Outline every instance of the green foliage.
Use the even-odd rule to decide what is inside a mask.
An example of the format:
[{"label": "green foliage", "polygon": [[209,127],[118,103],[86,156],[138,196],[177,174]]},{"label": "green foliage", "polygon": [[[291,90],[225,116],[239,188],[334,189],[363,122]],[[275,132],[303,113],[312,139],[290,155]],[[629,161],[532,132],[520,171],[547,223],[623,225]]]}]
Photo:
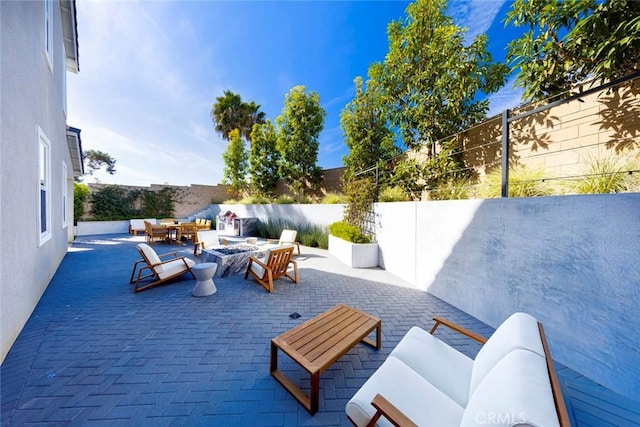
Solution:
[{"label": "green foliage", "polygon": [[393,21],[388,27],[389,50],[382,65],[377,64],[370,68],[369,75],[378,80],[384,89],[384,100],[391,126],[398,129],[406,146],[410,148],[433,143],[481,121],[488,110],[488,100],[479,100],[477,95],[494,93],[503,85],[508,69],[504,64],[494,63],[487,49],[487,35],[480,35],[470,42],[465,41],[465,29],[454,24],[452,18],[447,15],[446,0],[416,0],[407,7],[405,21]]},{"label": "green foliage", "polygon": [[516,27],[528,27],[528,31],[508,44],[508,59],[513,70],[518,70],[516,85],[524,88],[524,99],[542,99],[566,92],[589,76],[599,79],[610,80],[622,77],[638,69],[640,54],[640,2],[615,0],[576,0],[547,2],[543,1],[515,0],[505,22]]},{"label": "green foliage", "polygon": [[320,203],[325,204],[342,204],[347,202],[347,197],[343,194],[330,192],[325,195],[320,202]]},{"label": "green foliage", "polygon": [[74,225],[78,225],[77,224],[80,218],[84,215],[85,211],[85,202],[89,199],[90,195],[90,191],[88,187],[84,184],[74,182]]},{"label": "green foliage", "polygon": [[230,140],[230,134],[234,129],[238,129],[243,137],[251,142],[251,133],[254,124],[264,123],[265,117],[264,112],[259,112],[260,106],[253,101],[249,103],[243,102],[240,95],[228,90],[222,96],[217,98],[211,109],[211,118],[215,126],[215,131],[221,134],[223,140]]},{"label": "green foliage", "polygon": [[388,186],[384,187],[380,190],[379,197],[379,202],[396,202],[409,201],[410,199],[404,192],[400,186]]},{"label": "green foliage", "polygon": [[454,178],[440,184],[437,187],[432,189],[430,195],[430,199],[435,200],[455,200],[468,199],[470,195],[471,182],[470,179],[464,178]]},{"label": "green foliage", "polygon": [[236,201],[230,201],[227,203],[232,204],[230,203],[237,204],[243,204],[247,205],[254,204],[270,204],[271,202],[269,198],[265,196],[259,195],[250,195],[252,196],[245,197],[240,200]]},{"label": "green foliage", "polygon": [[146,190],[128,190],[122,186],[114,185],[109,185],[93,192],[90,197],[91,211],[92,218],[95,220],[124,220],[134,218],[161,217],[173,217],[175,204],[176,190],[169,187],[165,187],[157,192]]},{"label": "green foliage", "polygon": [[333,223],[328,226],[328,230],[330,234],[334,236],[353,243],[371,243],[371,237],[362,233],[362,231],[357,227],[342,221],[338,221]]},{"label": "green foliage", "polygon": [[282,195],[278,197],[277,197],[274,202],[276,204],[293,204],[296,202],[295,201],[292,196],[286,195]]},{"label": "green foliage", "polygon": [[[518,166],[510,169],[509,174],[508,197],[527,197],[546,196],[554,194],[554,190],[549,183],[543,182],[544,176],[544,171],[540,169],[528,169],[523,166]],[[495,168],[482,179],[476,190],[477,196],[481,198],[497,198],[501,197],[502,189],[502,172],[500,168]]]},{"label": "green foliage", "polygon": [[423,166],[415,159],[404,159],[397,164],[391,179],[391,185],[400,188],[405,195],[411,200],[420,200],[423,192],[427,186],[423,176],[425,172]]},{"label": "green foliage", "polygon": [[235,198],[239,197],[242,191],[246,188],[247,184],[245,178],[248,167],[248,154],[245,149],[245,145],[238,129],[234,129],[229,134],[230,141],[223,155],[224,164],[223,177],[223,183],[230,185]]},{"label": "green foliage", "polygon": [[283,109],[281,115],[276,118],[276,123],[278,127],[277,138],[277,148],[281,155],[282,160],[279,166],[279,173],[285,180],[294,193],[306,194],[310,190],[315,190],[322,177],[322,169],[317,166],[317,161],[319,144],[318,137],[323,128],[326,112],[320,105],[319,95],[314,92],[306,92],[305,86],[296,86],[286,95]]},{"label": "green foliage", "polygon": [[251,175],[251,180],[252,192],[261,195],[267,195],[272,194],[279,176],[278,171],[278,167],[280,160],[280,155],[276,148],[277,138],[275,130],[270,120],[268,120],[264,123],[254,125],[251,135],[250,155],[249,160],[250,164],[249,171]]},{"label": "green foliage", "polygon": [[280,237],[282,230],[288,229],[297,231],[297,235],[296,240],[304,246],[317,247],[324,249],[328,249],[328,232],[321,226],[303,223],[295,223],[291,221],[277,219],[266,221],[258,221],[257,230],[260,237],[271,239],[277,239]]},{"label": "green foliage", "polygon": [[[598,158],[588,157],[585,163],[584,176],[574,180],[568,181],[565,185],[568,192],[576,194],[602,194],[628,192],[640,191],[640,171],[640,161],[638,158],[620,157]],[[634,173],[629,173],[629,171],[637,171]]]},{"label": "green foliage", "polygon": [[377,198],[377,191],[375,179],[370,177],[366,177],[348,182],[343,186],[347,199],[347,204],[345,208],[344,218],[344,222],[356,227],[360,230],[367,230],[373,211],[373,205]]},{"label": "green foliage", "polygon": [[140,192],[135,190],[129,191],[123,187],[116,185],[108,185],[92,193],[90,201],[91,205],[91,213],[94,220],[121,220],[135,218],[139,213],[135,206],[135,204]]},{"label": "green foliage", "polygon": [[109,155],[108,153],[97,150],[90,149],[90,150],[83,151],[83,160],[88,170],[88,175],[93,175],[95,171],[99,170],[102,166],[106,166],[106,172],[112,175],[116,173],[115,166],[116,160]]},{"label": "green foliage", "polygon": [[375,80],[368,80],[366,90],[363,87],[363,81],[361,77],[357,77],[354,81],[356,93],[355,98],[343,108],[341,115],[341,125],[349,152],[342,160],[346,168],[342,178],[344,183],[356,179],[356,174],[377,166],[378,183],[386,183],[391,173],[391,159],[398,154],[399,150],[395,145],[392,132],[387,125],[382,93],[381,88]]}]

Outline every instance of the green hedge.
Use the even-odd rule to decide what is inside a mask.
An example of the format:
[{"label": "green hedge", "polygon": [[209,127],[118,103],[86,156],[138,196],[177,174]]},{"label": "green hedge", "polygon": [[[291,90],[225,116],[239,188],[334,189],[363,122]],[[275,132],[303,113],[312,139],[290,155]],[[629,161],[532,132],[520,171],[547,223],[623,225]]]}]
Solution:
[{"label": "green hedge", "polygon": [[330,234],[334,236],[353,243],[371,243],[371,237],[362,233],[358,227],[350,225],[341,221],[331,223],[328,228]]}]

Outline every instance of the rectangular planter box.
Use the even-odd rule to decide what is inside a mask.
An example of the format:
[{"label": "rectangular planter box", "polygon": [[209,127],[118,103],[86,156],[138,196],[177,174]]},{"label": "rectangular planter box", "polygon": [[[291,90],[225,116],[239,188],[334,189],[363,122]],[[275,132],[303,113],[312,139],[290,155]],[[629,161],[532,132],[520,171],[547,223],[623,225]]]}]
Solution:
[{"label": "rectangular planter box", "polygon": [[328,248],[329,252],[345,264],[353,268],[369,268],[378,266],[378,244],[374,242],[372,243],[355,244],[334,236],[330,234]]}]

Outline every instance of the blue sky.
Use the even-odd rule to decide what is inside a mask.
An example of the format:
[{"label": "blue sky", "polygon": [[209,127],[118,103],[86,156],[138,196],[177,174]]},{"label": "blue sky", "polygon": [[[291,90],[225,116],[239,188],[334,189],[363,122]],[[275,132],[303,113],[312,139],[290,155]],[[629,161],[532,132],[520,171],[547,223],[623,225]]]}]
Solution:
[{"label": "blue sky", "polygon": [[[370,64],[383,60],[388,48],[386,25],[393,20],[404,19],[407,1],[263,1],[259,2],[239,1],[82,1],[77,3],[80,56],[80,74],[68,76],[69,125],[81,128],[83,148],[105,151],[117,160],[115,176],[102,173],[86,177],[84,181],[136,185],[165,184],[178,185],[203,184],[214,185],[221,182],[223,166],[222,154],[227,144],[213,130],[210,114],[212,104],[226,89],[239,93],[245,101],[255,101],[272,121],[281,113],[285,95],[294,86],[301,85],[319,94],[321,103],[327,114],[320,140],[318,163],[323,168],[339,167],[347,151],[339,124],[340,111],[354,97],[353,80],[357,75],[365,77]],[[484,32],[490,36],[490,50],[496,60],[504,60],[506,43],[515,36],[514,30],[504,28],[503,20],[510,2],[499,0],[450,0],[449,11],[457,23],[469,29],[468,38]],[[491,98],[491,115],[520,104],[521,92],[508,85]]]}]

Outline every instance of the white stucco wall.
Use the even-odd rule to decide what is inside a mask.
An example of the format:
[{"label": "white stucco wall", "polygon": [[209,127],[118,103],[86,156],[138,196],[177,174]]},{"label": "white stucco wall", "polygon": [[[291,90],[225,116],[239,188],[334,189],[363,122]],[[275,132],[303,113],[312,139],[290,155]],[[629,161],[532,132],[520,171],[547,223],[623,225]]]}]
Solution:
[{"label": "white stucco wall", "polygon": [[344,208],[344,204],[299,204],[249,205],[237,204],[229,205],[224,204],[220,205],[212,205],[213,210],[211,214],[216,215],[222,212],[231,211],[235,213],[240,217],[256,217],[263,221],[267,221],[270,219],[279,218],[296,223],[326,226],[332,223],[343,219]]},{"label": "white stucco wall", "polygon": [[375,205],[379,220],[377,234],[384,268],[411,283],[418,289],[426,290],[494,327],[515,311],[525,311],[537,317],[544,324],[554,359],[612,389],[640,402],[640,317],[637,313],[637,305],[640,300],[640,194],[578,196],[380,204]]},{"label": "white stucco wall", "polygon": [[[44,52],[44,23],[43,2],[0,2],[0,73],[1,77],[0,118],[0,138],[2,149],[0,157],[0,248],[0,339],[1,347],[0,360],[3,360],[34,308],[66,252],[69,229],[74,222],[67,220],[67,228],[63,228],[62,189],[69,181],[62,178],[64,162],[69,175],[73,172],[66,141],[66,121],[63,105],[65,64],[59,4],[53,3],[53,73],[49,68]],[[37,131],[38,125],[51,142],[51,178],[50,183],[51,203],[51,239],[40,246],[38,222],[38,146]],[[72,204],[73,190],[68,195]]]}]

